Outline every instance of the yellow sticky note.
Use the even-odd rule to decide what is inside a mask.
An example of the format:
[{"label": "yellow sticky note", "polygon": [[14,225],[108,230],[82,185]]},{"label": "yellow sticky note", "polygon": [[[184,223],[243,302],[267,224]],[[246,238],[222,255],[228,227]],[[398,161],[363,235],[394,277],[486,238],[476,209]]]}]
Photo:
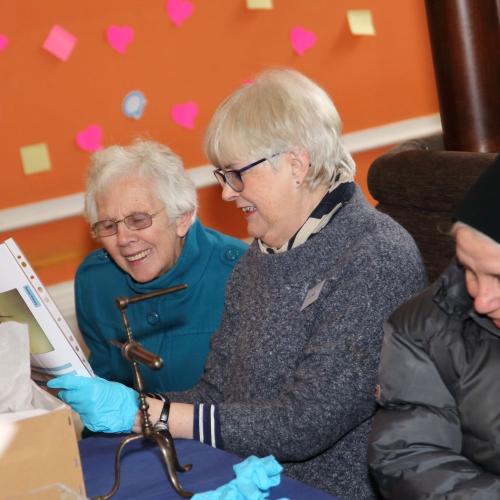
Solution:
[{"label": "yellow sticky note", "polygon": [[372,36],[376,34],[373,22],[371,10],[347,10],[347,17],[350,30],[353,35]]},{"label": "yellow sticky note", "polygon": [[45,143],[39,143],[21,147],[20,152],[23,168],[25,175],[28,175],[44,171],[47,171],[51,169],[51,164],[48,149]]},{"label": "yellow sticky note", "polygon": [[273,9],[273,0],[246,0],[248,10],[249,9]]}]

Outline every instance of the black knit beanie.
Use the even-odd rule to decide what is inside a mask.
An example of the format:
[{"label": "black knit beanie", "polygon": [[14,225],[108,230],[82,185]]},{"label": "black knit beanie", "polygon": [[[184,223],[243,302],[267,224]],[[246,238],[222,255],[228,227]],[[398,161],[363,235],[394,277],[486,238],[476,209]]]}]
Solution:
[{"label": "black knit beanie", "polygon": [[490,166],[484,171],[473,185],[459,204],[453,216],[453,220],[462,222],[500,243],[500,155],[498,155]]}]

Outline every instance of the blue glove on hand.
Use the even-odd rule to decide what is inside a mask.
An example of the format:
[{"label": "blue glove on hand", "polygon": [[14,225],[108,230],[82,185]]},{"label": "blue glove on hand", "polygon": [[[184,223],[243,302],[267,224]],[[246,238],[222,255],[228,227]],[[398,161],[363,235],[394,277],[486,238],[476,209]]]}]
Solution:
[{"label": "blue glove on hand", "polygon": [[214,490],[202,493],[195,494],[191,500],[264,500],[268,498],[270,488],[279,485],[281,480],[281,473],[283,468],[271,454],[269,456],[262,458],[251,456],[242,462],[233,466],[236,477],[228,483]]},{"label": "blue glove on hand", "polygon": [[51,388],[63,388],[57,395],[80,415],[85,426],[92,431],[97,432],[120,433],[129,433],[132,429],[138,409],[138,394],[135,390],[116,382],[111,382],[99,377],[88,377],[73,375],[64,375],[50,380],[46,385]]}]

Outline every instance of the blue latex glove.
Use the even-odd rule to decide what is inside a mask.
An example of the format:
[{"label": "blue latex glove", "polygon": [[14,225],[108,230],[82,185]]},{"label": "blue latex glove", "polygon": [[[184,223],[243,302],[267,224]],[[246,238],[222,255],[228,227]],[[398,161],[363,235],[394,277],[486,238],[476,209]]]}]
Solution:
[{"label": "blue latex glove", "polygon": [[111,382],[99,377],[88,377],[73,375],[64,375],[50,380],[46,385],[51,388],[63,388],[57,395],[80,415],[85,426],[92,431],[97,432],[120,433],[129,433],[132,429],[138,409],[138,394],[135,390],[116,382]]},{"label": "blue latex glove", "polygon": [[242,462],[233,466],[236,478],[215,490],[194,495],[191,500],[263,500],[267,498],[269,494],[269,488],[280,484],[281,478],[282,467],[272,455],[260,459],[252,455]]},{"label": "blue latex glove", "polygon": [[233,466],[237,480],[241,480],[245,479],[250,480],[261,490],[269,490],[269,488],[279,485],[281,480],[280,475],[283,469],[283,468],[272,455],[260,459],[254,456],[250,456],[244,461]]}]

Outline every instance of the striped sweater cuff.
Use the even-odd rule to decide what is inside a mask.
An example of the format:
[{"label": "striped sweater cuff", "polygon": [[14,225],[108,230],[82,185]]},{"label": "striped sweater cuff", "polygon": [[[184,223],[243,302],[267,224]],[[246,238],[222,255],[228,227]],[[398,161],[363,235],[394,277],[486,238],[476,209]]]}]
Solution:
[{"label": "striped sweater cuff", "polygon": [[218,409],[216,405],[205,404],[201,403],[195,403],[194,408],[193,431],[193,438],[211,446],[215,448],[223,448],[222,439],[220,429],[220,421]]}]

